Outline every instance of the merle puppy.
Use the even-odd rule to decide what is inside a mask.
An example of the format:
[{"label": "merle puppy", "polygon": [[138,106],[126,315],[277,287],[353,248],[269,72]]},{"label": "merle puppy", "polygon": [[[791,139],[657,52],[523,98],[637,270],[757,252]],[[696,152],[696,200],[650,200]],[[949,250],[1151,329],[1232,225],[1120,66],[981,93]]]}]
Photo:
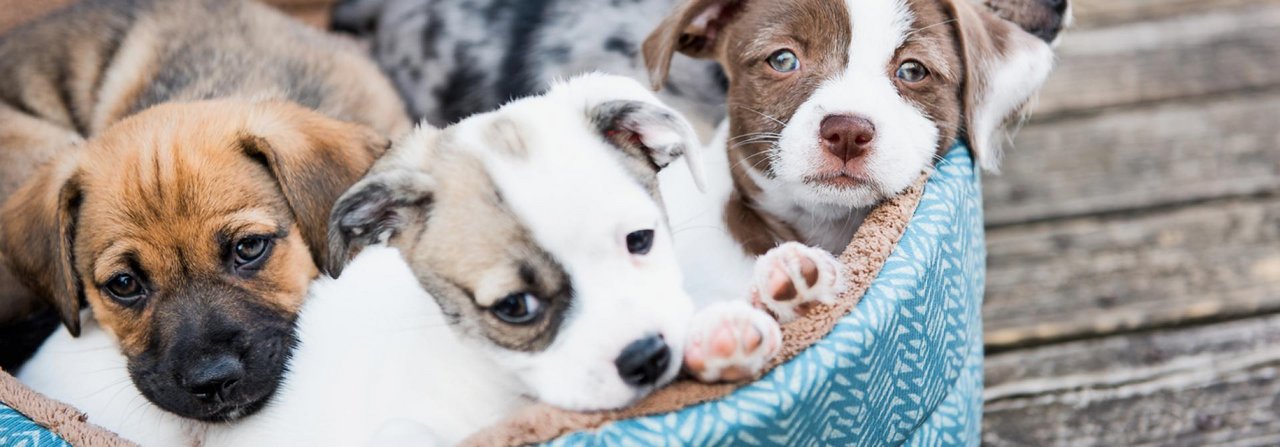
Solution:
[{"label": "merle puppy", "polygon": [[[642,41],[680,1],[676,0],[345,0],[335,9],[334,26],[370,40],[374,57],[396,84],[414,116],[437,125],[449,124],[475,113],[489,111],[510,100],[543,92],[553,81],[593,70],[645,80],[649,77],[639,53]],[[722,117],[727,82],[717,63],[686,58],[675,62],[659,98],[689,117],[698,133],[706,138]]]}]

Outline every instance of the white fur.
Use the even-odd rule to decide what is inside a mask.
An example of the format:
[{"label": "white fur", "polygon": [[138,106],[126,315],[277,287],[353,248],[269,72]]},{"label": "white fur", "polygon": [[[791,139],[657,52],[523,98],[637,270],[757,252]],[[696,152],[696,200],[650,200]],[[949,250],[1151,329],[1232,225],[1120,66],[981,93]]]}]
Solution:
[{"label": "white fur", "polygon": [[[590,75],[556,86],[547,95],[518,101],[498,111],[464,120],[453,129],[457,145],[480,158],[515,216],[568,273],[574,292],[572,305],[551,345],[537,353],[512,352],[454,331],[397,250],[377,246],[367,248],[348,265],[340,279],[322,279],[313,283],[298,322],[299,342],[277,396],[260,413],[231,424],[198,424],[164,413],[139,397],[129,382],[112,336],[87,328],[82,340],[61,335],[47,342],[24,376],[33,387],[81,408],[106,427],[148,445],[178,445],[200,442],[205,446],[266,445],[451,445],[537,399],[572,410],[614,409],[631,403],[652,391],[654,387],[631,387],[621,380],[614,362],[625,346],[651,334],[662,334],[671,349],[672,363],[657,385],[673,380],[679,368],[686,331],[694,309],[683,287],[662,208],[619,163],[621,154],[601,137],[585,114],[593,104],[622,99],[659,103],[634,80]],[[520,124],[520,139],[528,145],[527,157],[489,150],[480,135],[498,117]],[[642,256],[627,252],[625,234],[642,229],[656,230],[651,252]],[[400,144],[427,144],[435,129],[423,128]],[[93,394],[117,384],[125,400]],[[90,358],[77,354],[87,344],[100,355]],[[131,420],[127,405],[134,405],[145,411]],[[68,364],[85,370],[77,376],[63,372]],[[80,378],[93,371],[103,371],[91,381]]]},{"label": "white fur", "polygon": [[80,337],[74,337],[67,331],[57,330],[41,347],[35,356],[22,367],[17,376],[20,381],[45,396],[71,405],[89,415],[89,422],[116,432],[125,438],[146,446],[178,446],[190,444],[189,440],[201,433],[203,424],[179,417],[155,406],[138,391],[131,380],[126,367],[127,359],[121,352],[115,336],[97,324],[89,310],[81,313],[82,328]]},{"label": "white fur", "polygon": [[485,349],[458,337],[445,320],[434,299],[421,289],[413,272],[396,250],[376,245],[357,255],[338,280],[322,279],[314,282],[298,324],[299,344],[290,363],[290,371],[274,401],[258,414],[236,423],[210,426],[204,446],[271,445],[275,446],[368,445],[377,432],[405,425],[396,421],[414,421],[441,443],[451,445],[527,403],[518,379],[485,354]]},{"label": "white fur", "polygon": [[724,145],[728,131],[727,126],[721,125],[711,144],[701,150],[701,157],[706,166],[705,192],[697,193],[697,186],[689,176],[682,173],[685,159],[678,160],[659,174],[660,188],[674,236],[677,257],[683,273],[685,288],[693,298],[699,309],[719,301],[732,300],[745,300],[756,256],[748,254],[727,230],[725,222],[725,206],[733,190],[733,181],[729,173],[729,164]]},{"label": "white fur", "polygon": [[[621,153],[608,146],[598,133],[584,131],[588,125],[586,112],[591,106],[613,100],[637,100],[660,106],[655,97],[633,80],[612,76],[588,75],[555,85],[545,96],[512,102],[493,114],[477,115],[453,128],[457,141],[480,157],[513,213],[525,224],[540,247],[550,253],[572,278],[574,291],[572,310],[551,346],[536,354],[504,352],[496,360],[519,375],[538,399],[563,407],[581,409],[615,408],[635,401],[653,389],[632,387],[622,382],[613,361],[625,346],[650,334],[661,334],[672,350],[673,359],[678,359],[693,304],[681,286],[681,276],[661,208],[618,162]],[[486,151],[482,136],[497,116],[520,124],[521,139],[530,149],[524,158]],[[655,229],[654,246],[647,255],[635,256],[626,251],[625,235],[642,229]],[[659,384],[673,379],[679,368],[675,360]]]},{"label": "white fur", "polygon": [[[764,191],[760,201],[764,208],[794,225],[807,242],[837,253],[843,249],[869,209],[879,202],[900,192],[912,183],[922,170],[929,167],[939,131],[935,123],[921,110],[901,96],[886,69],[909,31],[912,21],[910,10],[902,0],[884,1],[848,0],[853,36],[849,50],[849,64],[841,74],[825,81],[796,111],[783,131],[775,150],[772,179],[758,174],[752,177]],[[846,189],[805,183],[805,179],[816,174],[828,156],[820,146],[819,125],[826,116],[842,114],[862,117],[872,122],[876,130],[874,148],[866,157],[865,167],[869,183]]]},{"label": "white fur", "polygon": [[1031,98],[1048,77],[1053,65],[1054,57],[1050,46],[1037,39],[1031,39],[1022,45],[1015,48],[1005,59],[986,64],[982,68],[987,76],[989,86],[975,114],[971,134],[976,135],[985,147],[974,148],[979,155],[981,166],[989,171],[998,171],[1005,136],[1003,130],[1006,119]]}]

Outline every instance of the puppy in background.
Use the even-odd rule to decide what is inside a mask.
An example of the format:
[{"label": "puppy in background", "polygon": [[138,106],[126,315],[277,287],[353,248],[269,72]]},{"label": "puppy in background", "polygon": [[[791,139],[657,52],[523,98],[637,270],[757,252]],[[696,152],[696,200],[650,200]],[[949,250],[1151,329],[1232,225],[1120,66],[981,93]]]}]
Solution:
[{"label": "puppy in background", "polygon": [[[388,136],[409,128],[402,105],[377,68],[345,42],[324,35],[257,3],[235,0],[90,0],[18,29],[0,39],[0,195],[6,200],[0,212],[0,250],[4,259],[4,310],[36,296],[56,309],[71,336],[78,334],[85,303],[101,327],[119,342],[133,384],[151,402],[180,416],[208,421],[229,421],[254,412],[272,396],[293,343],[292,326],[308,285],[328,264],[327,219],[333,200],[360,177],[389,144]],[[24,372],[31,381],[57,371]],[[55,389],[43,389],[54,397],[75,400]]]},{"label": "puppy in background", "polygon": [[[333,27],[371,41],[373,56],[400,90],[414,116],[435,123],[453,123],[472,114],[490,111],[513,99],[542,93],[555,81],[587,72],[605,72],[644,80],[647,72],[640,54],[641,42],[681,0],[543,0],[458,2],[447,0],[342,0],[334,10]],[[659,98],[686,116],[705,140],[724,116],[726,81],[720,67],[712,61],[685,59],[675,62]]]}]

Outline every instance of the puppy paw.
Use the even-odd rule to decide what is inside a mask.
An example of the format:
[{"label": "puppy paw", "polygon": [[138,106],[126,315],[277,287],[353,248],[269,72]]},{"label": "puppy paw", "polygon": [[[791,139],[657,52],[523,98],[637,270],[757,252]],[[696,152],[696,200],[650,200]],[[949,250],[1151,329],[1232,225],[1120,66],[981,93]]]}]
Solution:
[{"label": "puppy paw", "polygon": [[794,242],[788,242],[772,249],[757,259],[752,281],[751,298],[753,303],[768,310],[782,323],[789,322],[807,314],[819,303],[828,305],[833,304],[846,287],[842,266],[835,256],[825,250]]},{"label": "puppy paw", "polygon": [[703,382],[731,382],[749,379],[760,373],[768,361],[778,354],[782,340],[779,323],[766,313],[743,302],[719,302],[706,307],[694,315],[684,350],[683,367],[688,374]]}]

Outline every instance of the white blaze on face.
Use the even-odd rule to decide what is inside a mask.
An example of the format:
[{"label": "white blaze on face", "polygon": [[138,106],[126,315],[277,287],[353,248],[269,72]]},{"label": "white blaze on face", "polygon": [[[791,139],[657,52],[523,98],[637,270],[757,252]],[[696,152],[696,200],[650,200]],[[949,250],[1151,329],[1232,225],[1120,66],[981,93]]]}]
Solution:
[{"label": "white blaze on face", "polygon": [[[827,80],[798,108],[782,133],[774,166],[775,180],[756,174],[754,179],[767,190],[773,188],[819,213],[829,210],[834,213],[856,207],[870,206],[910,185],[929,161],[935,151],[939,132],[935,124],[925,113],[899,94],[893,79],[894,71],[890,66],[898,49],[906,39],[914,19],[904,0],[847,0],[852,31],[847,64],[843,72]],[[851,115],[869,120],[876,128],[873,146],[864,163],[868,184],[841,188],[805,182],[830,162],[820,144],[819,126],[824,118],[833,115]]]},{"label": "white blaze on face", "polygon": [[[686,324],[692,312],[692,301],[683,290],[669,231],[660,205],[621,163],[626,154],[606,142],[587,119],[585,104],[553,96],[508,104],[496,115],[519,125],[519,140],[527,150],[520,153],[486,150],[482,135],[493,120],[467,120],[456,127],[459,146],[470,149],[480,158],[506,206],[531,235],[536,245],[556,260],[567,274],[573,297],[554,341],[544,350],[532,353],[495,351],[495,360],[510,368],[526,382],[537,399],[571,409],[615,408],[627,404],[652,391],[626,385],[619,374],[614,361],[628,344],[652,335],[662,335],[671,350],[672,360],[660,384],[670,380],[677,373]],[[632,231],[654,229],[655,239],[649,253],[635,256],[627,250],[626,237]]]}]

